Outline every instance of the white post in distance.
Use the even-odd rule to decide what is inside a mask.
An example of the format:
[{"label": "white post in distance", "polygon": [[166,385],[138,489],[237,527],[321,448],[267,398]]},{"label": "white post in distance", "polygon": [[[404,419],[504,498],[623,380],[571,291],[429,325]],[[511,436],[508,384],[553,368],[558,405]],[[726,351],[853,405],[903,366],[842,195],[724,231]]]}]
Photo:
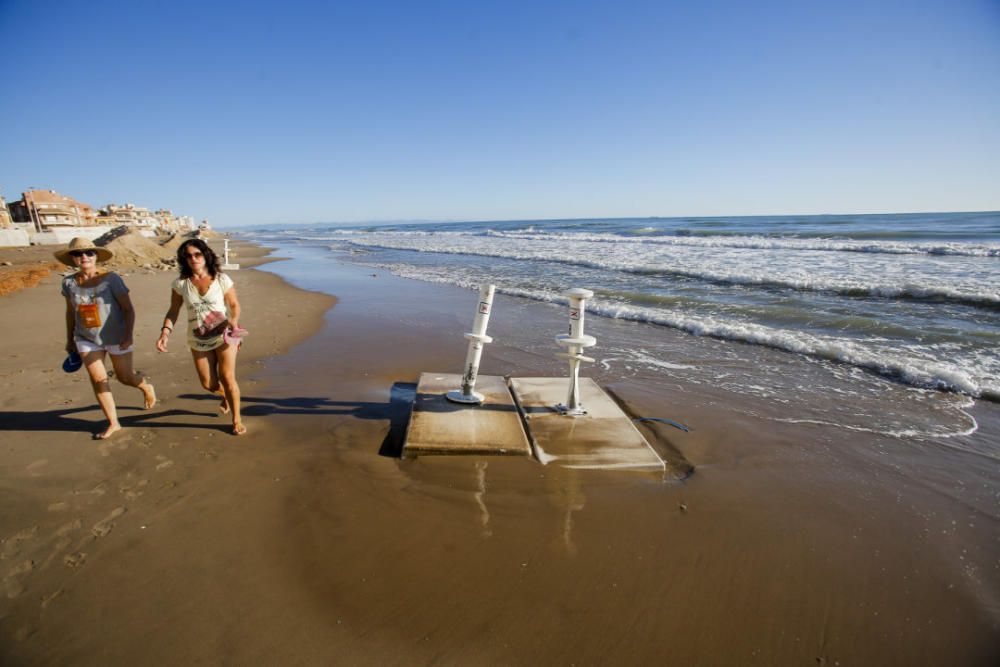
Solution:
[{"label": "white post in distance", "polygon": [[231,264],[229,254],[229,239],[224,237],[224,253],[223,264],[221,268],[224,270],[235,270],[239,269],[239,264]]},{"label": "white post in distance", "polygon": [[583,350],[596,344],[596,338],[584,334],[584,327],[586,300],[594,296],[592,291],[580,288],[573,288],[563,293],[569,300],[570,334],[556,336],[556,343],[567,348],[565,352],[556,353],[556,357],[568,359],[570,372],[568,395],[565,404],[559,404],[554,407],[562,414],[569,416],[579,416],[587,413],[580,400],[579,381],[579,367],[581,362],[594,362],[595,360],[582,354]]},{"label": "white post in distance", "polygon": [[445,397],[452,402],[470,404],[481,404],[485,398],[482,394],[474,391],[484,343],[491,343],[493,339],[485,334],[487,328],[496,286],[491,284],[481,286],[479,292],[479,300],[473,326],[473,331],[463,336],[470,341],[465,362],[461,389],[448,392]]}]

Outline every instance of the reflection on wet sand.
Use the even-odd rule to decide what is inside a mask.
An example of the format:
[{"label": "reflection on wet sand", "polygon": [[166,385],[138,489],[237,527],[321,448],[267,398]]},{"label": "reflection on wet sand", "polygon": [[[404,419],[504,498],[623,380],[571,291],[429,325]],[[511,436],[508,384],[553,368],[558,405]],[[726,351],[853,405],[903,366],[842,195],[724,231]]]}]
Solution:
[{"label": "reflection on wet sand", "polygon": [[477,481],[477,490],[474,494],[475,499],[480,511],[480,521],[482,528],[482,535],[487,538],[492,536],[492,532],[489,527],[490,513],[485,501],[487,488],[486,477],[488,462],[484,460],[475,462],[476,477]]},{"label": "reflection on wet sand", "polygon": [[574,513],[582,511],[585,507],[586,497],[582,490],[579,471],[568,469],[565,475],[560,478],[553,478],[557,486],[549,496],[550,500],[560,506],[563,511],[562,530],[562,540],[568,555],[576,557],[577,547],[573,539]]}]

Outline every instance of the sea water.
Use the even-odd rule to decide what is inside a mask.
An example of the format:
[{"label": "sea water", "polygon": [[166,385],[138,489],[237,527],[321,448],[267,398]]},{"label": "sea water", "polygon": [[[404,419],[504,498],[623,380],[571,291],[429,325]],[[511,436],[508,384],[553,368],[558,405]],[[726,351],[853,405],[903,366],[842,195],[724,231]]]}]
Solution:
[{"label": "sea water", "polygon": [[[319,246],[349,261],[411,279],[474,288],[483,283],[494,283],[499,293],[537,302],[566,303],[561,293],[571,286],[594,290],[587,314],[614,321],[642,324],[601,341],[603,369],[625,375],[683,377],[685,382],[711,384],[770,404],[789,404],[788,419],[819,422],[906,436],[968,434],[975,426],[964,410],[976,399],[1000,401],[1000,212],[979,213],[498,221],[415,224],[278,226],[247,231],[249,239],[277,246]],[[810,372],[804,374],[785,363],[792,359]]]}]

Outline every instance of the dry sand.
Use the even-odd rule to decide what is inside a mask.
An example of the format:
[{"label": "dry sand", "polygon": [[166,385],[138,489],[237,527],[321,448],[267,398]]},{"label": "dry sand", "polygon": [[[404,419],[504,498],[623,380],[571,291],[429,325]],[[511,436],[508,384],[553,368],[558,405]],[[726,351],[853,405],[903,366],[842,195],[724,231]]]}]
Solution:
[{"label": "dry sand", "polygon": [[[175,234],[169,237],[145,237],[133,229],[121,226],[96,239],[95,245],[109,248],[115,254],[106,267],[115,270],[154,269],[164,271],[176,271],[176,251],[183,241],[191,238],[191,234]],[[0,249],[0,296],[36,285],[53,271],[64,272],[68,268],[54,258],[53,253],[65,247],[61,245],[41,245],[35,246]],[[217,234],[206,234],[207,238],[219,238]]]},{"label": "dry sand", "polygon": [[[1000,658],[997,471],[970,454],[800,425],[782,426],[729,412],[703,389],[678,392],[638,382],[601,378],[632,413],[679,417],[695,430],[686,434],[659,424],[646,431],[673,467],[669,477],[561,469],[518,458],[396,458],[413,383],[421,370],[453,370],[463,357],[469,293],[331,265],[341,301],[292,287],[270,273],[253,270],[234,274],[251,334],[239,364],[249,436],[228,437],[214,399],[198,389],[183,341],[175,337],[170,354],[158,356],[151,347],[169,296],[170,273],[140,271],[125,277],[138,309],[136,365],[152,376],[163,403],[143,413],[139,392],[113,387],[126,430],[107,444],[89,440],[101,417],[84,376],[62,374],[62,309],[55,275],[38,286],[0,298],[3,457],[0,461],[0,564],[6,596],[0,604],[0,661],[4,664],[418,664],[993,665]],[[562,366],[496,343],[484,358],[483,373],[530,373]],[[979,438],[998,439],[997,406],[979,405]],[[544,308],[499,297],[496,308],[548,318]],[[235,260],[249,266],[258,252],[244,245]],[[979,491],[950,495],[955,479]]]}]

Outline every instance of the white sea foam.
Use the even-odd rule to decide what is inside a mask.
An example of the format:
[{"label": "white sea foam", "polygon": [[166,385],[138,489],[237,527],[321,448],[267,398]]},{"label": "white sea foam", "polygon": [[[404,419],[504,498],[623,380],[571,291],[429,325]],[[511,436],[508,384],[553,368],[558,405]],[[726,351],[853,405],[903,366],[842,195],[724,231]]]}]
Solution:
[{"label": "white sea foam", "polygon": [[[809,424],[834,427],[853,431],[870,433],[904,439],[918,438],[935,439],[941,439],[971,435],[978,430],[978,424],[972,419],[972,425],[956,431],[947,431],[930,429],[926,430],[914,429],[882,429],[846,424],[842,422],[834,422],[818,419],[774,418],[774,421],[793,424]],[[986,454],[981,454],[998,460],[997,457]],[[964,448],[955,448],[964,451],[969,451]]]},{"label": "white sea foam", "polygon": [[[994,400],[1000,399],[1000,386],[997,382],[998,374],[990,367],[969,367],[957,362],[943,362],[915,347],[887,347],[879,345],[877,340],[841,338],[794,330],[779,329],[752,322],[743,322],[618,303],[605,303],[595,300],[588,304],[588,312],[605,317],[665,326],[692,334],[765,346],[811,357],[849,365],[892,378],[914,387],[949,391]],[[471,289],[478,288],[478,280],[473,275],[459,276],[439,268],[420,268],[397,264],[377,264],[379,268],[387,269],[402,277],[455,285]],[[566,303],[565,298],[550,290],[497,284],[497,292],[552,303]],[[987,361],[996,366],[996,359]]]},{"label": "white sea foam", "polygon": [[566,235],[561,240],[541,239],[539,235],[505,236],[473,236],[459,232],[391,232],[358,236],[344,235],[343,240],[360,246],[431,253],[474,255],[526,261],[554,262],[597,269],[651,276],[684,278],[718,284],[823,292],[847,296],[946,301],[992,308],[1000,306],[1000,294],[997,290],[1000,266],[991,261],[985,266],[956,265],[945,261],[935,264],[928,258],[921,259],[919,266],[899,257],[870,258],[863,263],[852,263],[821,253],[803,254],[793,258],[782,258],[744,248],[718,247],[681,248],[579,240],[579,235]]},{"label": "white sea foam", "polygon": [[[829,238],[809,238],[729,235],[723,236],[625,236],[603,233],[594,234],[554,232],[540,233],[530,233],[523,231],[489,231],[490,235],[498,237],[541,241],[561,240],[689,247],[731,248],[773,250],[801,250],[831,252],[852,252],[886,254],[922,254],[929,255],[983,257],[1000,257],[1000,244],[990,244],[955,242],[936,243],[930,242],[869,241]],[[637,233],[658,231],[654,228],[637,229]]]},{"label": "white sea foam", "polygon": [[821,252],[847,252],[876,254],[975,257],[1000,257],[1000,243],[946,242],[911,242],[896,240],[860,240],[856,239],[746,235],[689,236],[645,235],[659,230],[651,227],[636,230],[630,235],[605,233],[565,232],[543,232],[530,226],[519,230],[487,230],[483,231],[465,230],[446,231],[436,230],[399,230],[390,232],[366,229],[336,229],[325,231],[323,239],[344,236],[359,238],[390,235],[401,238],[412,237],[484,237],[541,242],[574,243],[582,242],[647,246],[730,249],[814,251]]}]

